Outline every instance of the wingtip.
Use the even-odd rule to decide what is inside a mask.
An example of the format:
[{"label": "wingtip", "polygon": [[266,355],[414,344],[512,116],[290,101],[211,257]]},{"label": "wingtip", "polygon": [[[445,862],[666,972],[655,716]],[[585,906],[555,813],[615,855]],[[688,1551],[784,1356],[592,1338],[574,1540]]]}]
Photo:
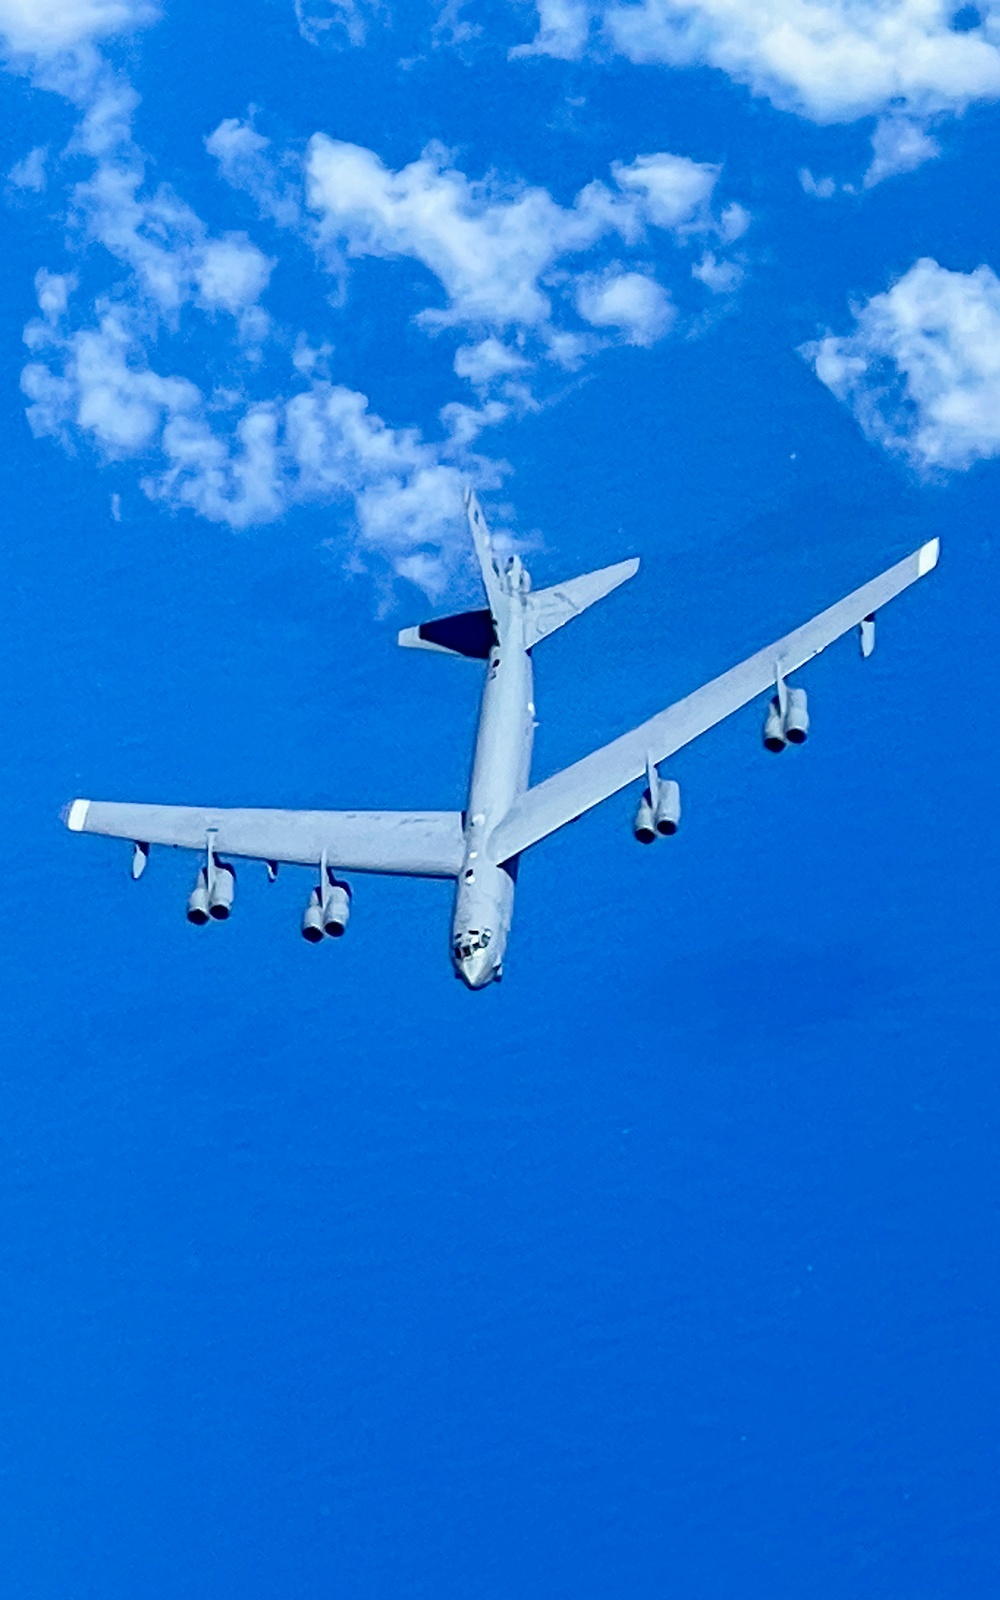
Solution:
[{"label": "wingtip", "polygon": [[64,820],[67,827],[70,831],[79,832],[84,830],[90,803],[89,799],[76,799],[64,810]]},{"label": "wingtip", "polygon": [[933,569],[938,563],[940,551],[940,539],[936,537],[923,545],[918,552],[918,576],[922,577]]}]

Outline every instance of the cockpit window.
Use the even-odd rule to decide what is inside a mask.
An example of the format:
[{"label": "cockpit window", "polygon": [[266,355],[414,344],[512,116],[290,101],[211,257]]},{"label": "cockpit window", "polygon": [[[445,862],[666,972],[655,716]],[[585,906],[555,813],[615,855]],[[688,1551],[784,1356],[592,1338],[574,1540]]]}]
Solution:
[{"label": "cockpit window", "polygon": [[457,959],[462,960],[468,959],[480,950],[485,949],[490,943],[492,936],[492,930],[488,929],[479,930],[471,929],[461,938],[455,941],[454,950]]}]

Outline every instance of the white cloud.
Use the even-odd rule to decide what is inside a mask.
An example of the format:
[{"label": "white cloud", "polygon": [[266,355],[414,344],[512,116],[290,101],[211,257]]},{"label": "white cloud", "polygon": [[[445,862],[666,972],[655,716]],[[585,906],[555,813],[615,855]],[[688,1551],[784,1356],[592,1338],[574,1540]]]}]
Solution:
[{"label": "white cloud", "polygon": [[781,107],[825,124],[885,113],[897,106],[918,119],[942,111],[959,111],[972,102],[1000,97],[1000,3],[986,0],[978,7],[980,24],[960,32],[951,26],[957,7],[948,0],[755,0],[643,0],[637,4],[618,4],[611,0],[538,0],[539,32],[533,44],[514,53],[541,53],[572,59],[583,54],[592,35],[632,60],[675,67],[709,64]]},{"label": "white cloud", "polygon": [[424,313],[429,322],[535,326],[545,322],[552,308],[538,278],[563,252],[587,247],[604,228],[587,205],[564,212],[544,189],[525,189],[519,194],[495,198],[446,164],[446,152],[433,148],[397,173],[385,167],[374,151],[316,134],[309,143],[306,166],[309,205],[321,218],[321,237],[333,250],[344,249],[348,255],[409,256],[424,263],[442,283],[451,304],[445,309]]},{"label": "white cloud", "polygon": [[559,59],[570,60],[579,58],[587,47],[595,15],[599,15],[598,8],[589,0],[536,0],[539,19],[539,31],[534,41],[513,47],[512,56],[548,55]]},{"label": "white cloud", "polygon": [[661,285],[650,277],[636,272],[621,272],[613,268],[604,274],[584,277],[578,282],[576,298],[578,311],[585,320],[595,326],[618,328],[628,343],[649,347],[663,336],[675,319],[676,313]]},{"label": "white cloud", "polygon": [[461,482],[471,466],[488,483],[499,481],[486,462],[469,462],[457,448],[451,462],[414,430],[392,429],[370,411],[364,395],[319,378],[297,394],[255,401],[238,392],[210,397],[186,377],[160,374],[149,363],[148,341],[127,308],[104,299],[97,303],[95,323],[74,329],[65,318],[71,306],[72,280],[42,273],[38,283],[41,315],[25,332],[32,356],[21,378],[33,432],[70,444],[81,435],[107,460],[138,459],[144,468],[143,487],[149,496],[236,528],[276,519],[298,504],[341,502],[353,507],[362,543],[385,554],[400,572],[416,554],[420,572],[439,583],[455,550],[462,550]]},{"label": "white cloud", "polygon": [[831,176],[827,176],[820,179],[815,178],[812,172],[807,167],[799,170],[799,177],[803,190],[808,194],[820,199],[828,199],[833,197],[839,187],[837,181]]},{"label": "white cloud", "polygon": [[295,228],[301,221],[302,203],[301,184],[288,177],[269,154],[270,142],[247,123],[235,118],[225,119],[205,140],[206,149],[216,160],[225,179],[234,187],[250,194],[261,212],[282,227]]},{"label": "white cloud", "polygon": [[868,437],[922,468],[966,469],[976,460],[1000,455],[1000,280],[985,264],[968,273],[947,270],[931,258],[922,258],[886,292],[853,309],[856,328],[846,336],[830,335],[802,348],[820,378],[836,396],[850,406]]},{"label": "white cloud", "polygon": [[46,167],[47,147],[41,146],[33,149],[8,172],[8,181],[15,187],[40,193],[45,190],[47,183]]},{"label": "white cloud", "polygon": [[[535,404],[528,382],[545,361],[571,370],[609,343],[613,331],[621,341],[647,345],[667,333],[675,317],[668,291],[656,282],[647,263],[651,247],[666,238],[680,251],[711,237],[720,249],[730,246],[749,226],[749,213],[737,203],[713,210],[721,168],[663,151],[612,164],[610,182],[593,180],[565,206],[543,188],[490,176],[477,181],[458,169],[448,151],[435,143],[399,171],[387,167],[375,151],[319,133],[312,136],[297,175],[295,157],[275,155],[253,127],[229,118],[206,141],[226,179],[252,196],[263,215],[304,235],[340,283],[340,298],[346,299],[350,261],[363,256],[416,261],[437,281],[439,293],[416,313],[415,321],[433,334],[452,329],[473,336],[454,356],[454,371],[477,389],[479,408],[451,402],[442,414],[464,438],[514,411],[522,412]],[[740,269],[722,262],[693,274],[714,291],[739,281]],[[624,250],[643,251],[643,262],[616,260]],[[679,286],[691,283],[690,262],[681,260]],[[590,331],[597,325],[607,331],[602,339]]]},{"label": "white cloud", "polygon": [[230,233],[222,237],[205,241],[196,252],[193,273],[200,300],[209,307],[222,309],[235,314],[256,302],[267,286],[274,263],[246,238],[246,234]]},{"label": "white cloud", "polygon": [[[491,332],[456,358],[456,370],[478,383],[527,365],[525,340],[532,337],[549,358],[573,366],[588,346],[564,321],[570,306],[596,308],[593,269],[576,262],[610,236],[626,246],[645,242],[650,229],[668,232],[679,245],[707,232],[726,242],[741,233],[750,219],[741,206],[729,206],[718,219],[710,208],[720,169],[662,152],[612,166],[613,188],[597,179],[584,187],[569,206],[562,206],[543,188],[474,181],[450,165],[445,151],[435,145],[397,173],[387,168],[373,151],[315,134],[306,153],[306,185],[309,208],[319,217],[319,242],[335,264],[353,256],[409,257],[421,263],[440,281],[447,304],[423,309],[418,318],[428,328],[465,327]],[[608,291],[607,307],[620,304],[621,316],[585,314],[586,320],[621,329],[627,339],[644,344],[668,331],[667,296],[647,275],[621,268],[622,287]],[[516,356],[507,339],[513,332],[519,341]]]},{"label": "white cloud", "polygon": [[734,261],[719,261],[713,252],[707,251],[699,261],[692,265],[691,274],[715,294],[731,294],[738,288],[743,279],[743,269]]},{"label": "white cloud", "polygon": [[64,336],[59,329],[59,312],[53,312],[52,276],[40,273],[40,304],[51,311],[44,321],[29,324],[25,337],[30,350],[49,357],[54,349],[63,355],[62,369],[57,371],[43,361],[30,362],[22,374],[22,388],[29,399],[28,418],[35,435],[52,434],[68,442],[74,428],[90,436],[110,459],[131,455],[146,448],[166,418],[196,405],[200,397],[195,386],[180,378],[162,378],[144,364],[122,310],[105,300],[97,305],[98,324]]},{"label": "white cloud", "polygon": [[77,280],[74,274],[53,274],[43,269],[36,274],[35,285],[40,310],[48,322],[54,323],[65,313],[70,295],[77,286]]},{"label": "white cloud", "polygon": [[926,132],[925,128],[918,119],[895,113],[879,119],[872,137],[873,159],[864,176],[863,185],[868,189],[888,178],[914,170],[927,161],[940,155],[940,144]]},{"label": "white cloud", "polygon": [[529,364],[523,356],[492,335],[478,343],[460,347],[455,356],[454,369],[457,375],[465,378],[477,386],[487,385],[499,376],[506,376],[524,370]]},{"label": "white cloud", "polygon": [[612,171],[619,188],[638,199],[644,221],[666,230],[705,227],[707,210],[719,173],[718,167],[667,153],[638,157],[630,165],[620,162],[613,163]]},{"label": "white cloud", "polygon": [[[146,159],[131,135],[135,91],[94,52],[83,49],[75,57],[54,57],[34,81],[68,95],[84,112],[69,149],[93,162],[92,175],[69,191],[66,210],[73,250],[88,255],[88,278],[96,265],[105,287],[93,297],[81,295],[77,273],[41,270],[35,279],[40,314],[24,330],[30,356],[21,377],[31,429],[73,451],[82,441],[103,461],[133,461],[149,497],[237,528],[273,520],[300,504],[340,505],[361,547],[381,553],[394,567],[435,589],[465,551],[460,487],[468,476],[488,487],[499,481],[499,468],[471,452],[459,428],[435,444],[412,429],[392,429],[370,410],[365,396],[330,380],[332,346],[299,335],[289,353],[289,392],[263,397],[254,393],[256,344],[272,330],[262,303],[274,263],[241,231],[212,232],[166,183],[152,188],[145,181]],[[167,339],[182,333],[181,362],[197,371],[217,359],[220,333],[231,385],[224,391],[171,368],[159,354]],[[252,136],[224,128],[215,138],[219,158],[252,169],[255,154]],[[235,321],[206,342],[191,319],[221,316]],[[275,187],[270,206],[282,219],[295,215]],[[59,42],[83,38],[66,25]]]},{"label": "white cloud", "polygon": [[357,46],[364,43],[369,23],[381,8],[377,0],[295,0],[295,13],[302,36],[310,43],[316,45],[330,45],[337,48],[347,45]]},{"label": "white cloud", "polygon": [[149,0],[0,0],[0,42],[8,52],[48,56],[73,49],[101,38],[129,31],[155,19],[159,8]]},{"label": "white cloud", "polygon": [[232,233],[213,239],[198,216],[163,184],[152,193],[143,193],[144,163],[129,139],[117,150],[101,159],[92,178],[74,188],[71,211],[92,239],[101,243],[113,256],[130,267],[143,294],[166,313],[174,313],[193,298],[206,309],[238,313],[255,304],[266,287],[274,264],[242,234]]},{"label": "white cloud", "polygon": [[[90,175],[70,189],[66,201],[69,247],[88,270],[38,273],[39,316],[25,330],[30,355],[22,378],[32,429],[73,449],[82,442],[102,460],[132,461],[149,496],[235,527],[274,520],[299,504],[336,504],[352,511],[358,539],[403,572],[437,583],[455,549],[462,550],[461,477],[497,484],[502,468],[471,452],[482,430],[538,406],[528,384],[543,360],[569,369],[611,342],[649,346],[666,333],[678,313],[648,263],[666,241],[679,253],[678,282],[691,286],[691,258],[709,242],[724,251],[750,220],[739,205],[714,211],[719,168],[662,152],[615,164],[608,180],[589,183],[566,205],[538,186],[468,178],[438,146],[394,172],[371,150],[315,135],[305,154],[277,154],[248,124],[227,119],[205,143],[226,179],[250,193],[266,219],[305,237],[346,284],[348,263],[364,255],[415,262],[436,280],[417,319],[430,332],[453,329],[461,340],[453,368],[475,390],[475,405],[452,399],[438,411],[443,435],[435,441],[410,428],[393,428],[372,412],[365,396],[336,382],[332,340],[273,326],[264,303],[275,262],[245,232],[210,227],[168,184],[148,181],[148,160],[133,138],[136,92],[95,50],[94,40],[151,18],[154,9],[138,0],[66,0],[63,6],[0,1],[3,26],[18,12],[20,60],[39,85],[65,94],[82,112],[67,154],[91,161]],[[269,338],[272,363],[287,354],[287,382],[260,394],[261,343]],[[301,22],[311,28],[346,14],[343,7],[300,6]],[[24,189],[45,172],[41,153],[14,170]],[[227,371],[225,392],[208,375],[222,354]]]}]

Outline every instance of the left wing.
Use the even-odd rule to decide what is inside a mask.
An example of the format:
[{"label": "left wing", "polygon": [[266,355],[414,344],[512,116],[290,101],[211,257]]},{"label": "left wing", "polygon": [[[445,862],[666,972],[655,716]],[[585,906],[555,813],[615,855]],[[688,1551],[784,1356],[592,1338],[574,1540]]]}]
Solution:
[{"label": "left wing", "polygon": [[457,877],[463,857],[462,813],[454,812],[304,811],[210,808],[119,803],[78,799],[69,808],[65,820],[69,829],[127,839],[143,845],[158,844],[204,851],[210,846],[220,855],[253,858],[276,863],[318,865],[325,856],[339,870],[438,878]]},{"label": "left wing", "polygon": [[524,793],[490,835],[488,850],[494,863],[505,862],[626,786],[657,764],[794,671],[855,626],[870,623],[871,614],[935,567],[940,550],[937,538],[816,617],[628,733]]}]

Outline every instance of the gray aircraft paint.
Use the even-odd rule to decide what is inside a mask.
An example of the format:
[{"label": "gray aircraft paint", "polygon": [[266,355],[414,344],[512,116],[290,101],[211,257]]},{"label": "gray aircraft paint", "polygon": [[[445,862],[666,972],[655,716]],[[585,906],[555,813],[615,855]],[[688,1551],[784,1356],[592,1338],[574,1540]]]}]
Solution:
[{"label": "gray aircraft paint", "polygon": [[456,885],[451,951],[456,973],[474,990],[499,978],[511,926],[516,872],[520,853],[637,779],[645,778],[653,800],[662,790],[657,764],[763,692],[770,696],[769,724],[805,712],[805,695],[786,685],[786,677],[856,626],[865,657],[874,648],[874,612],[937,565],[938,540],[929,543],[805,624],[634,729],[533,788],[528,788],[535,722],[531,651],[539,642],[636,573],[636,558],[534,593],[524,566],[516,555],[500,570],[481,510],[472,494],[467,497],[468,518],[490,609],[402,630],[399,644],[486,660],[486,671],[466,812],[292,811],[216,808],[75,800],[66,810],[68,828],[134,841],[134,876],[140,875],[151,843],[201,851],[206,882],[229,855],[263,860],[271,874],[277,863],[311,865],[318,870],[322,890],[329,870],[455,879]]},{"label": "gray aircraft paint", "polygon": [[532,660],[526,644],[526,612],[529,599],[529,576],[516,556],[500,579],[493,601],[497,640],[490,654],[483,693],[466,816],[464,857],[458,881],[453,922],[452,955],[456,969],[472,989],[482,987],[500,973],[511,923],[517,858],[500,865],[491,860],[488,849],[490,835],[527,788],[535,727]]}]

